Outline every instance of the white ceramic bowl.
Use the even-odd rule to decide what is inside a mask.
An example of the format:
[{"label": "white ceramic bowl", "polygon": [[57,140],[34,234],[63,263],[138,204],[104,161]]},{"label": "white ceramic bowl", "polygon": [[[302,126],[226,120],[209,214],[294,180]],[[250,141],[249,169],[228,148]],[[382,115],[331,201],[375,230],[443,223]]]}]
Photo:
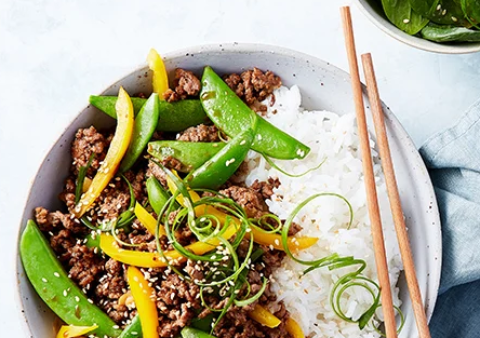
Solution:
[{"label": "white ceramic bowl", "polygon": [[414,36],[408,34],[399,29],[387,19],[384,13],[379,0],[356,0],[357,4],[364,14],[380,29],[392,37],[406,44],[426,51],[447,54],[462,54],[478,52],[480,51],[480,42],[460,43],[438,43],[430,41]]},{"label": "white ceramic bowl", "polygon": [[[303,94],[303,106],[309,109],[324,109],[342,114],[353,112],[353,102],[348,73],[314,57],[296,52],[272,46],[234,43],[235,44],[211,45],[195,47],[165,55],[166,66],[170,72],[177,67],[186,68],[200,74],[204,65],[211,65],[220,73],[239,72],[252,66],[271,70],[280,75],[287,86],[298,84]],[[439,215],[433,189],[425,166],[413,143],[398,121],[389,110],[385,108],[388,132],[390,137],[393,159],[396,166],[403,206],[408,226],[419,281],[428,317],[432,315],[439,285],[441,265],[441,239]],[[26,221],[33,216],[34,207],[41,205],[51,210],[62,207],[57,197],[63,186],[71,162],[69,150],[71,142],[77,129],[93,124],[100,128],[112,125],[112,120],[92,107],[86,106],[65,130],[51,149],[42,163],[33,183],[26,204],[19,228],[19,234],[23,231]],[[36,294],[25,275],[19,256],[17,255],[16,271],[18,284],[17,298],[22,320],[29,338],[53,338],[53,325],[55,316],[44,304]],[[116,95],[120,86],[132,93],[151,91],[151,77],[147,67],[143,66],[129,74],[105,90],[103,94]],[[399,284],[406,322],[401,337],[417,337],[412,310],[404,278],[401,278]]]}]

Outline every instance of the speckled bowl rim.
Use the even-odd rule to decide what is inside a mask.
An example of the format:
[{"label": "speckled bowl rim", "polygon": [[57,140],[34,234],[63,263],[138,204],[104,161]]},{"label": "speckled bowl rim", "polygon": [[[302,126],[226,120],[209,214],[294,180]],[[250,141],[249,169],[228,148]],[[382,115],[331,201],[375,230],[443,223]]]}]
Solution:
[{"label": "speckled bowl rim", "polygon": [[356,0],[355,2],[361,11],[374,25],[387,34],[397,40],[418,49],[430,52],[444,54],[466,54],[480,52],[480,42],[460,43],[458,45],[450,44],[442,44],[427,40],[414,36],[408,34],[399,29],[391,23],[384,17],[378,14],[372,6],[368,2],[367,0]]},{"label": "speckled bowl rim", "polygon": [[[163,54],[165,59],[175,58],[192,52],[199,53],[214,53],[229,52],[242,53],[265,52],[293,57],[298,59],[305,60],[318,65],[322,68],[328,68],[344,74],[349,77],[348,73],[333,65],[314,56],[286,48],[267,44],[227,42],[229,43],[207,44],[188,47]],[[18,279],[19,271],[23,270],[19,252],[19,247],[22,231],[22,226],[21,221],[27,211],[25,206],[18,222],[19,226],[16,239],[14,276],[15,288],[15,301],[21,321],[21,326],[28,337],[34,338],[33,331],[25,314]],[[431,280],[433,283],[428,286],[439,292],[442,254],[442,249],[440,221],[440,216],[433,187],[430,181],[428,188],[433,203],[432,217],[435,218],[437,226],[436,233],[430,235],[436,239],[436,245],[439,251],[438,254],[435,274]],[[402,133],[403,143],[408,143],[414,152],[414,156],[418,166],[423,171],[427,172],[426,167],[412,140],[394,114],[389,109],[385,112],[395,125],[398,132]],[[34,175],[24,203],[26,206],[32,192],[33,184],[38,172],[57,143],[67,131],[69,127],[83,112],[90,105],[86,104],[66,126],[63,131],[45,154],[38,167],[37,173]],[[122,81],[131,74],[145,69],[146,65],[142,63],[126,74],[122,76],[116,81],[106,87],[99,95],[101,95],[109,89]],[[437,297],[427,299],[428,311],[428,320],[430,320],[436,303]]]}]

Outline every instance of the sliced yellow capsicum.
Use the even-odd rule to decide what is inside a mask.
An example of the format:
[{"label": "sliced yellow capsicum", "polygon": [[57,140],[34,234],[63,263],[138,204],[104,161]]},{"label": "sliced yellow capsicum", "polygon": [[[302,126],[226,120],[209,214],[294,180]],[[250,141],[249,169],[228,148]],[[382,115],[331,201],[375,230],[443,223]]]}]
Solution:
[{"label": "sliced yellow capsicum", "polygon": [[286,320],[285,325],[285,327],[288,333],[294,338],[305,338],[303,331],[300,326],[295,320],[290,317]]},{"label": "sliced yellow capsicum", "polygon": [[113,177],[123,157],[129,146],[133,130],[134,120],[133,106],[130,98],[126,91],[121,86],[116,104],[117,118],[117,125],[115,133],[105,158],[102,164],[96,174],[88,189],[82,196],[79,202],[75,207],[73,213],[78,219],[89,209],[105,188]]},{"label": "sliced yellow capsicum", "polygon": [[261,324],[270,328],[274,328],[280,325],[281,321],[281,320],[274,315],[267,309],[262,306],[258,304],[256,304],[253,310],[248,313],[249,317]]},{"label": "sliced yellow capsicum", "polygon": [[153,73],[152,81],[153,87],[153,92],[159,94],[159,99],[164,101],[163,95],[169,88],[168,77],[165,66],[161,57],[155,49],[151,49],[147,58],[148,64],[150,69]]},{"label": "sliced yellow capsicum", "polygon": [[[267,233],[253,227],[251,229],[251,233],[256,243],[267,246],[272,247],[277,250],[284,250],[282,239],[281,235],[269,233]],[[318,240],[318,238],[314,237],[299,236],[299,237],[290,236],[287,241],[289,249],[292,251],[296,251],[298,250],[305,249],[315,244]]]},{"label": "sliced yellow capsicum", "polygon": [[[275,248],[277,250],[284,250],[281,235],[276,234],[266,233],[251,226],[251,234],[255,242],[259,244]],[[315,244],[319,238],[303,236],[305,237],[288,237],[288,246],[291,251],[295,251],[307,248]],[[207,214],[209,214],[218,218],[220,222],[224,223],[226,220],[227,214],[211,206],[196,206],[195,211],[197,217]],[[190,197],[192,202],[196,202],[201,198],[194,190],[189,190]],[[167,183],[170,191],[174,194],[177,189],[172,180],[167,178]],[[237,218],[230,216],[231,220],[231,224],[235,224],[238,228],[241,222]],[[185,205],[184,197],[181,195],[177,195],[177,200],[181,205]],[[177,175],[176,172],[173,173]]]},{"label": "sliced yellow capsicum", "polygon": [[81,326],[65,325],[61,327],[56,336],[56,338],[71,338],[83,336],[92,331],[98,328],[98,326],[97,325],[89,326]]},{"label": "sliced yellow capsicum", "polygon": [[[137,202],[135,206],[134,211],[135,215],[137,218],[148,231],[153,235],[156,233],[157,221],[141,204]],[[165,231],[163,226],[161,225],[160,224],[159,230],[159,234],[161,235],[165,235]]]},{"label": "sliced yellow capsicum", "polygon": [[156,304],[156,294],[154,288],[148,285],[149,283],[145,278],[142,272],[137,268],[130,266],[127,271],[127,278],[140,320],[142,329],[143,338],[158,338],[158,325],[159,327],[158,314]]},{"label": "sliced yellow capsicum", "polygon": [[[105,254],[114,259],[125,264],[145,268],[151,268],[166,267],[167,263],[163,257],[158,253],[135,251],[122,249],[118,244],[113,237],[103,233],[100,238],[100,247]],[[215,249],[221,243],[218,239],[214,238],[206,242],[196,242],[185,247],[188,250],[197,255],[202,255]],[[173,250],[171,251],[164,252],[165,257],[174,261],[181,262],[185,259],[179,252]],[[222,237],[228,240],[237,232],[237,228],[234,226],[230,226],[225,232]]]}]

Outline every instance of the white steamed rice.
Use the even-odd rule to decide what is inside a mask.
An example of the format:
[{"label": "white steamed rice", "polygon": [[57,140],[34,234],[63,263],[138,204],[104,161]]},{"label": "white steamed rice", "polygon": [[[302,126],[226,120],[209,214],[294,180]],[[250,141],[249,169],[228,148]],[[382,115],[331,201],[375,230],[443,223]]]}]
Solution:
[{"label": "white steamed rice", "polygon": [[[325,160],[324,164],[317,170],[299,178],[291,178],[270,167],[262,157],[253,151],[248,156],[249,173],[245,180],[248,186],[255,180],[265,180],[269,177],[278,177],[281,184],[267,203],[271,212],[285,220],[295,207],[311,195],[322,192],[333,192],[343,195],[353,205],[354,221],[350,230],[346,230],[348,219],[348,208],[340,199],[332,197],[322,197],[307,205],[300,213],[295,221],[303,227],[300,235],[319,237],[319,242],[310,248],[299,253],[298,258],[309,260],[337,253],[342,256],[353,256],[366,260],[367,266],[364,275],[373,280],[377,280],[366,198],[355,118],[353,114],[340,116],[334,113],[325,111],[307,111],[301,108],[301,95],[298,87],[294,86],[290,88],[282,87],[275,92],[276,102],[268,110],[266,118],[276,126],[300,140],[311,148],[311,153],[302,161],[277,161],[276,163],[288,173],[302,173]],[[346,270],[330,271],[326,269],[318,269],[302,277],[299,273],[306,268],[287,257],[281,267],[275,271],[271,278],[272,289],[277,295],[279,301],[283,301],[295,320],[300,324],[306,336],[313,337],[380,337],[370,325],[360,331],[357,324],[348,323],[335,316],[329,302],[331,288],[335,281],[344,274]],[[385,183],[379,162],[377,157],[374,167],[386,241],[387,254],[394,304],[399,306],[401,302],[398,297],[397,280],[402,267],[394,229],[389,209]],[[357,287],[348,289],[342,300],[343,308],[347,315],[357,318],[371,303],[371,296],[366,290]],[[371,141],[372,149],[375,142]]]}]

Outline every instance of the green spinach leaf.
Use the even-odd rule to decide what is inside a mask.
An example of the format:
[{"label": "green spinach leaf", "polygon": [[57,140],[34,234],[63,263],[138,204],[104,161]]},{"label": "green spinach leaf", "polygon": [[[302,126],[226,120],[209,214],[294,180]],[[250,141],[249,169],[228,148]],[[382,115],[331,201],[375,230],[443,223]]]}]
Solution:
[{"label": "green spinach leaf", "polygon": [[474,26],[478,29],[480,28],[479,26],[480,20],[480,0],[461,0],[461,3],[462,9],[465,15],[465,18]]},{"label": "green spinach leaf", "polygon": [[439,42],[480,42],[480,31],[466,28],[465,27],[443,26],[438,25],[430,23],[430,24],[422,29],[421,34],[422,38],[432,41]]},{"label": "green spinach leaf", "polygon": [[[472,26],[468,19],[465,17],[465,13],[462,7],[462,0],[440,0],[430,9],[430,13],[424,15],[433,22],[442,25],[447,25],[463,27],[467,27],[467,28]],[[423,0],[409,0],[412,1],[418,2]]]},{"label": "green spinach leaf", "polygon": [[428,24],[429,20],[418,14],[413,10],[409,0],[382,0],[382,4],[386,15],[389,20],[396,26],[400,29],[409,34],[414,35],[421,31],[423,27],[424,27]]}]

